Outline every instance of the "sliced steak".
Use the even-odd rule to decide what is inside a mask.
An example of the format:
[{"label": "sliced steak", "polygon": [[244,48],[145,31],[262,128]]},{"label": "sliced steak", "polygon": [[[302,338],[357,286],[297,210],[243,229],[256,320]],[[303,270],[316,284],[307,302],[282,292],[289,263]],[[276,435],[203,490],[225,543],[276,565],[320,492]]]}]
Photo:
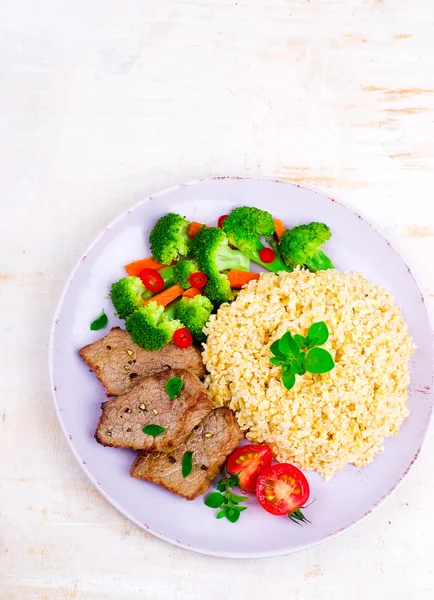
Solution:
[{"label": "sliced steak", "polygon": [[[102,412],[95,435],[96,439],[103,445],[117,447],[168,452],[177,446],[189,435],[192,430],[212,409],[212,402],[203,384],[195,374],[182,370],[169,369],[143,379],[131,391],[101,404]],[[183,377],[183,386],[179,396],[173,401],[166,392],[166,382],[173,377]],[[151,424],[164,427],[165,431],[156,437],[143,433],[142,428]]]},{"label": "sliced steak", "polygon": [[86,346],[78,352],[83,359],[95,373],[106,389],[106,396],[117,396],[125,393],[132,389],[139,381],[145,377],[153,375],[170,367],[190,371],[200,378],[204,377],[205,371],[200,352],[197,348],[191,346],[185,349],[181,349],[171,343],[157,351],[147,351],[134,343],[129,333],[117,327],[111,330],[105,337],[94,343]]},{"label": "sliced steak", "polygon": [[[219,408],[210,412],[200,424],[196,426],[188,438],[169,454],[165,454],[160,452],[142,453],[138,456],[132,466],[130,474],[133,477],[147,480],[161,486],[174,493],[191,500],[207,491],[214,478],[218,475],[227,457],[237,447],[243,436],[236,420],[234,413],[226,408]],[[188,451],[192,452],[193,468],[191,474],[183,479],[182,472],[182,461],[184,454]]]}]

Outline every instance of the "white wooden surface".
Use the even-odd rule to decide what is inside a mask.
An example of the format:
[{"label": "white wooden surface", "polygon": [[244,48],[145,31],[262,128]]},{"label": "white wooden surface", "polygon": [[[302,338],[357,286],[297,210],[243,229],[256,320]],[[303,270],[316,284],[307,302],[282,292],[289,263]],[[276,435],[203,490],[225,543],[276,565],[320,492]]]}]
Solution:
[{"label": "white wooden surface", "polygon": [[364,212],[390,235],[410,259],[434,303],[434,205],[434,8],[431,0],[237,0],[19,0],[0,2],[0,360],[3,384],[0,391],[0,594],[2,600],[226,599],[345,600],[432,600],[434,593],[433,432],[414,470],[394,498],[368,520],[333,541],[296,555],[261,561],[229,561],[199,556],[158,541],[125,520],[96,493],[71,455],[56,420],[47,377],[47,344],[51,317],[62,287],[79,254],[108,220],[145,195],[169,185],[205,175],[240,172],[273,174],[320,187]]}]

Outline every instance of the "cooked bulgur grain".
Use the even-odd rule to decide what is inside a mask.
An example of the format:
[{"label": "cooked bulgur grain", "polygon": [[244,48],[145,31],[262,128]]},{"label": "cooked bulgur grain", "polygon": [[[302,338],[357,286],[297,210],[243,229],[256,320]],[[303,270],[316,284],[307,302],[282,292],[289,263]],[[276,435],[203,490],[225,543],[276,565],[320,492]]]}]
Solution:
[{"label": "cooked bulgur grain", "polygon": [[[235,411],[240,426],[247,431],[247,438],[257,443],[268,443],[278,461],[291,463],[308,470],[316,470],[328,479],[348,463],[360,466],[369,463],[382,448],[384,438],[398,434],[400,425],[409,413],[406,403],[409,379],[408,362],[414,347],[400,312],[392,295],[357,273],[343,273],[336,270],[321,271],[315,274],[305,270],[297,270],[291,273],[262,274],[259,280],[250,282],[233,303],[224,305],[212,316],[207,329],[208,337],[203,356],[209,374],[206,383],[215,404],[228,406]],[[298,378],[293,389],[287,391],[281,383],[281,368],[270,364],[270,344],[288,331],[305,335],[310,324],[323,320],[327,323],[330,336],[324,347],[332,354],[336,364],[331,372],[321,375],[306,374]]]}]

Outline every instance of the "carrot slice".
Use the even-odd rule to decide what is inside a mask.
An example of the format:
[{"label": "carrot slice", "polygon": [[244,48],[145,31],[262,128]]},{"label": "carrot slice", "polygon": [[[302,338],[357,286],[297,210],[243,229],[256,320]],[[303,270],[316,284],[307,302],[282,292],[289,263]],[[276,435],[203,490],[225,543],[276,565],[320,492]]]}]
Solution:
[{"label": "carrot slice", "polygon": [[151,302],[155,302],[159,305],[165,307],[177,298],[183,294],[184,290],[177,283],[165,290],[145,301],[144,304],[145,306]]},{"label": "carrot slice", "polygon": [[230,270],[227,275],[232,288],[240,288],[250,282],[250,281],[259,279],[260,274],[253,272],[247,272],[239,270]]},{"label": "carrot slice", "polygon": [[137,276],[142,270],[146,268],[150,268],[156,270],[160,269],[165,266],[156,261],[151,257],[143,259],[141,259],[130,263],[124,266],[129,276]]},{"label": "carrot slice", "polygon": [[285,231],[285,227],[283,223],[280,219],[275,219],[273,220],[275,227],[275,235],[278,241],[280,241]]},{"label": "carrot slice", "polygon": [[196,237],[197,234],[204,225],[202,223],[196,222],[190,222],[187,228],[187,233],[188,237],[192,238],[192,239]]},{"label": "carrot slice", "polygon": [[183,297],[192,298],[196,297],[198,295],[202,294],[202,290],[200,289],[195,288],[191,287],[183,293]]}]

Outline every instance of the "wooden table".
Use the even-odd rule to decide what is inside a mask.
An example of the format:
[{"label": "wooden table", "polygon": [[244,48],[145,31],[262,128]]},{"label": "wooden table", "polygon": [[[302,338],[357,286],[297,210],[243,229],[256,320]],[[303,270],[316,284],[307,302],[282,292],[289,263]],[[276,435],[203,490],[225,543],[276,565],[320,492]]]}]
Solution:
[{"label": "wooden table", "polygon": [[400,2],[389,0],[157,0],[146,2],[138,0],[19,0],[3,4],[0,22],[0,307],[0,362],[4,379],[0,397],[0,596],[2,600],[234,599],[337,600],[432,600],[434,592],[433,552],[434,438],[431,433],[419,461],[397,494],[368,520],[334,540],[296,555],[260,561],[232,561],[195,555],[153,538],[124,519],[91,487],[68,448],[55,415],[48,382],[47,347],[52,314],[65,281],[78,256],[108,220],[149,193],[178,182],[216,173],[269,173],[322,188],[370,217],[399,245],[416,270],[430,297],[434,298],[434,144],[434,10],[431,0]]}]

